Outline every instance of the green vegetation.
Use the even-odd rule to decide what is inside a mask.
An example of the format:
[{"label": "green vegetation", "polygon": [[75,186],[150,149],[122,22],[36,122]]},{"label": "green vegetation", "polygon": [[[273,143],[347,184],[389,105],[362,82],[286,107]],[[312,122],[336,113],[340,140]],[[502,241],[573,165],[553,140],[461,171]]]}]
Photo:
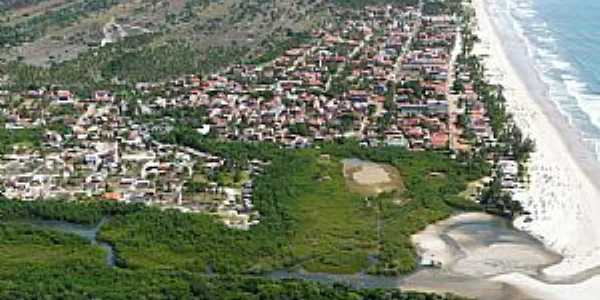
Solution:
[{"label": "green vegetation", "polygon": [[[481,177],[488,169],[483,162],[468,167],[446,158],[440,153],[413,153],[397,148],[363,148],[354,143],[321,145],[321,149],[309,149],[285,151],[274,145],[266,144],[223,142],[207,139],[190,130],[181,129],[162,137],[163,141],[175,142],[219,155],[235,162],[236,166],[247,165],[249,160],[257,158],[271,162],[263,175],[255,178],[254,203],[261,216],[260,223],[247,232],[229,229],[214,217],[201,214],[185,214],[140,206],[129,206],[99,202],[0,202],[0,217],[57,219],[92,224],[97,222],[105,215],[112,215],[111,221],[103,227],[99,237],[115,246],[120,265],[137,270],[185,270],[193,272],[213,271],[220,274],[260,273],[279,268],[301,268],[313,272],[354,273],[362,271],[390,275],[411,272],[416,266],[416,256],[409,237],[427,225],[450,215],[456,207],[468,207],[457,195],[466,188],[466,183]],[[347,189],[340,159],[352,157],[390,164],[399,169],[406,189],[402,193],[385,195],[368,201]],[[378,258],[375,264],[369,264],[370,257]],[[328,154],[331,159],[322,159],[321,154]]]},{"label": "green vegetation", "polygon": [[3,125],[0,129],[0,154],[4,154],[9,153],[13,146],[39,147],[42,139],[42,132],[37,129],[16,129],[12,130],[6,129]]},{"label": "green vegetation", "polygon": [[80,54],[76,59],[54,64],[49,67],[34,66],[14,61],[0,66],[0,73],[8,74],[11,79],[11,88],[17,90],[54,84],[71,90],[83,97],[88,97],[95,90],[103,89],[118,90],[131,86],[137,82],[153,82],[173,78],[182,74],[212,73],[217,71],[225,66],[242,62],[259,64],[270,61],[290,48],[296,47],[308,40],[308,36],[304,34],[289,32],[285,37],[273,39],[261,47],[260,55],[255,58],[248,58],[250,51],[247,47],[232,46],[228,47],[212,46],[204,50],[199,49],[192,41],[185,39],[170,39],[167,33],[159,34],[147,34],[130,37],[118,42]]},{"label": "green vegetation", "polygon": [[42,14],[27,18],[21,22],[18,19],[15,24],[9,25],[0,25],[0,46],[8,45],[13,46],[19,45],[26,42],[31,42],[44,35],[52,28],[60,28],[65,27],[76,22],[84,17],[88,14],[108,9],[122,1],[119,0],[82,0],[65,6],[58,9],[48,10]]},{"label": "green vegetation", "polygon": [[158,299],[295,299],[348,299],[356,300],[363,299],[376,300],[380,299],[458,300],[464,299],[453,296],[441,296],[395,290],[355,290],[339,285],[328,286],[316,283],[290,280],[276,281],[258,278],[233,276],[227,277],[211,277],[200,274],[184,272],[142,271],[118,268],[110,268],[104,265],[104,254],[101,248],[91,245],[85,239],[69,234],[41,229],[19,223],[0,223],[0,299]]},{"label": "green vegetation", "polygon": [[34,266],[40,269],[63,268],[71,268],[80,265],[86,265],[89,267],[99,268],[103,267],[104,262],[102,258],[104,253],[101,248],[88,246],[88,241],[75,235],[69,235],[58,232],[46,230],[38,230],[31,226],[18,223],[0,223],[0,258],[1,262],[0,275],[0,291],[4,291],[4,287],[8,284],[5,280],[21,273],[23,267],[27,266],[31,266],[28,271],[33,270]]},{"label": "green vegetation", "polygon": [[423,7],[423,15],[437,15],[449,13],[450,14],[459,14],[463,11],[463,7],[462,1],[458,0],[449,0],[445,1],[433,0],[424,0]]},{"label": "green vegetation", "polygon": [[[453,207],[472,207],[456,196],[466,188],[466,183],[479,178],[489,169],[485,163],[478,162],[468,167],[452,161],[437,153],[412,153],[396,148],[366,149],[353,143],[322,145],[320,150],[297,150],[284,152],[273,145],[245,143],[223,143],[203,138],[192,131],[181,129],[162,137],[162,141],[181,144],[221,155],[241,165],[254,158],[264,159],[272,162],[263,176],[257,178],[254,201],[261,214],[261,223],[247,233],[224,229],[209,218],[201,216],[181,216],[176,213],[168,218],[142,213],[115,218],[103,233],[103,237],[125,253],[131,253],[131,264],[138,266],[164,267],[176,261],[186,260],[184,265],[198,271],[208,267],[219,272],[259,272],[276,268],[298,267],[315,272],[353,273],[368,269],[372,273],[389,275],[410,272],[416,267],[415,252],[409,240],[410,235],[422,229],[428,224],[448,216],[453,212]],[[403,204],[397,204],[397,195],[384,195],[377,199],[379,206],[366,204],[363,198],[353,193],[345,186],[340,159],[353,157],[394,165],[405,180],[406,190],[401,196]],[[150,245],[161,245],[161,251],[143,252]],[[377,265],[369,266],[370,256],[379,258]],[[330,154],[333,159],[324,161],[319,158],[321,154]],[[378,217],[382,225],[381,236],[377,235]],[[232,254],[219,249],[235,249]],[[212,230],[219,234],[209,235]]]},{"label": "green vegetation", "polygon": [[16,9],[33,5],[44,2],[50,0],[4,0],[0,2],[0,12],[2,12],[6,11],[10,9]]},{"label": "green vegetation", "polygon": [[[514,159],[519,165],[519,174],[521,181],[526,173],[525,165],[530,155],[535,149],[535,143],[528,137],[524,136],[523,132],[514,123],[511,114],[507,111],[505,98],[503,92],[503,87],[499,85],[492,85],[485,80],[485,72],[481,58],[473,53],[474,44],[480,39],[472,32],[472,22],[474,15],[473,10],[465,10],[463,14],[463,26],[462,33],[464,42],[462,52],[458,57],[458,61],[470,75],[474,89],[485,106],[494,135],[498,139],[494,146],[478,145],[481,150],[473,155],[484,157],[491,153],[496,160],[504,158]],[[523,211],[521,204],[513,199],[511,193],[502,188],[503,176],[501,169],[494,171],[493,182],[482,191],[480,203],[487,212],[511,218]],[[463,118],[463,122],[469,121]],[[455,90],[462,87],[458,86]]]},{"label": "green vegetation", "polygon": [[391,4],[405,6],[417,6],[419,2],[418,0],[334,0],[333,2],[337,5],[350,7],[354,8],[358,8],[363,7],[369,5],[380,5]]},{"label": "green vegetation", "polygon": [[[30,234],[40,234],[54,246],[40,246],[30,253],[7,247],[5,253],[22,254],[6,260],[13,269],[0,277],[0,298],[35,298],[43,293],[54,295],[88,294],[92,296],[121,297],[138,294],[160,297],[211,299],[212,293],[225,293],[219,298],[236,297],[247,299],[272,295],[272,299],[281,299],[293,291],[297,295],[308,295],[312,298],[338,299],[431,299],[420,296],[387,291],[354,291],[338,287],[326,287],[313,283],[277,282],[238,276],[264,273],[274,269],[303,269],[313,272],[352,273],[366,271],[376,274],[394,275],[412,271],[416,266],[415,250],[410,242],[410,236],[432,222],[447,217],[458,207],[468,207],[457,195],[466,188],[466,183],[480,177],[488,170],[484,163],[465,166],[432,152],[415,153],[396,148],[362,148],[353,142],[321,145],[320,149],[284,150],[270,144],[223,142],[207,139],[187,129],[179,129],[159,138],[217,154],[234,161],[236,165],[243,165],[256,158],[270,161],[263,175],[255,179],[254,202],[261,215],[261,222],[247,231],[228,229],[216,217],[200,214],[187,214],[148,207],[89,201],[69,202],[32,202],[0,201],[0,220],[33,219],[65,220],[79,223],[94,224],[107,214],[113,216],[102,228],[99,238],[114,246],[119,269],[110,269],[102,265],[102,250],[85,244],[79,239],[62,237],[57,233],[40,233],[30,228],[22,229]],[[367,201],[346,187],[340,159],[354,157],[393,165],[400,171],[406,189],[400,193],[385,194]],[[47,256],[62,255],[64,251],[78,253],[49,266],[40,253],[53,252]],[[226,278],[207,278],[202,276],[208,272],[230,276]],[[10,247],[33,247],[22,239]],[[16,239],[0,238],[0,245]],[[85,260],[79,258],[79,253],[85,253]],[[22,259],[28,267],[19,266]]]},{"label": "green vegetation", "polygon": [[180,40],[172,40],[160,41],[166,37],[160,34],[146,34],[128,38],[124,40],[98,49],[94,49],[82,54],[78,58],[53,65],[49,67],[41,67],[29,65],[19,62],[12,62],[0,66],[0,73],[9,74],[13,83],[12,88],[20,90],[52,84],[56,84],[71,90],[84,97],[89,97],[93,90],[106,89],[121,90],[115,83],[115,79],[127,85],[131,85],[136,82],[156,81],[173,77],[177,75],[201,72],[213,72],[227,64],[240,59],[247,49],[231,47],[229,48],[213,47],[203,53],[193,46],[190,41]]},{"label": "green vegetation", "polygon": [[253,59],[247,61],[246,63],[253,64],[263,64],[271,61],[280,56],[289,49],[297,47],[304,43],[310,41],[310,35],[303,33],[295,33],[291,31],[288,31],[286,37],[278,40],[265,40],[261,46],[262,48],[267,50],[263,54]]},{"label": "green vegetation", "polygon": [[326,152],[339,157],[353,157],[381,163],[388,163],[398,168],[404,181],[406,190],[402,196],[405,200],[399,206],[392,195],[387,194],[381,195],[378,199],[381,212],[381,237],[379,241],[381,247],[378,256],[378,263],[370,268],[371,273],[393,275],[412,271],[416,266],[416,260],[415,251],[410,241],[410,236],[423,229],[429,224],[448,217],[455,209],[473,209],[477,207],[470,204],[465,200],[456,196],[466,188],[466,183],[481,177],[489,171],[489,166],[482,161],[476,162],[473,167],[467,167],[433,152],[415,153],[392,147],[386,148],[364,149],[351,143],[344,145],[330,145],[324,148]]},{"label": "green vegetation", "polygon": [[75,202],[61,201],[48,201],[30,202],[9,200],[0,198],[0,220],[38,219],[64,221],[90,225],[98,223],[103,218],[108,215],[125,214],[140,210],[145,207],[140,205],[129,205],[121,203],[93,201],[79,201]]},{"label": "green vegetation", "polygon": [[167,108],[161,109],[151,114],[145,114],[139,117],[142,118],[141,122],[155,124],[167,121],[174,125],[179,125],[194,128],[202,127],[208,121],[206,109],[202,108],[193,108]]}]

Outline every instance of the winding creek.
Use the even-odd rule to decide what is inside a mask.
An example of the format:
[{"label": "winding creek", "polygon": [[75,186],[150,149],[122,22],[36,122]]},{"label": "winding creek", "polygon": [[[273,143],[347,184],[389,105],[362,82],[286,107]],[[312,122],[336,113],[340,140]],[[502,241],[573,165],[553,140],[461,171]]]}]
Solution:
[{"label": "winding creek", "polygon": [[[558,262],[563,258],[548,250],[537,240],[525,233],[517,230],[506,220],[481,213],[464,213],[429,226],[424,231],[412,237],[420,256],[442,263],[442,268],[422,267],[410,274],[396,277],[375,276],[364,273],[345,275],[318,273],[309,273],[301,271],[277,271],[266,274],[267,279],[299,279],[315,281],[328,284],[339,283],[358,288],[402,288],[442,293],[450,292],[480,299],[493,300],[528,300],[533,299],[512,286],[494,279],[498,276],[515,272],[529,275],[545,282],[554,283],[568,283],[572,281],[582,281],[599,270],[591,270],[575,277],[561,280],[553,280],[544,276],[541,270]],[[85,238],[93,245],[97,245],[106,250],[106,264],[111,267],[116,267],[115,249],[107,243],[96,240],[101,227],[110,219],[105,218],[95,226],[88,226],[59,221],[27,221],[26,223],[39,228],[71,233]]]},{"label": "winding creek", "polygon": [[89,241],[92,245],[96,245],[104,249],[106,253],[106,259],[105,257],[106,264],[110,267],[116,267],[116,257],[114,248],[108,243],[97,240],[98,233],[104,224],[109,221],[109,217],[104,217],[99,223],[94,226],[90,225],[84,225],[62,221],[50,221],[36,220],[22,221],[22,222],[33,226],[37,228],[52,230],[74,234],[84,238]]}]

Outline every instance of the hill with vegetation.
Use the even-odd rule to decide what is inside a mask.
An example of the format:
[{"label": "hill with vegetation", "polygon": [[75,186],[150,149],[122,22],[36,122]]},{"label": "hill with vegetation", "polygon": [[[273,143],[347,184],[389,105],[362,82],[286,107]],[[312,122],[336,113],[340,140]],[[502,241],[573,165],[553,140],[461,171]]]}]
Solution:
[{"label": "hill with vegetation", "polygon": [[311,31],[320,27],[326,19],[332,18],[337,9],[350,9],[371,4],[391,3],[412,6],[417,4],[417,0],[356,0],[350,1],[328,0],[276,1],[254,0],[250,1],[230,0],[215,1],[203,0],[186,0],[170,1],[164,0],[142,1],[108,0],[44,0],[10,1],[0,1],[0,86],[6,86],[17,90],[32,87],[59,85],[87,96],[91,90],[105,88],[116,90],[137,82],[151,82],[168,79],[185,74],[211,73],[224,67],[241,62],[258,64],[269,61],[287,49],[306,42]]}]

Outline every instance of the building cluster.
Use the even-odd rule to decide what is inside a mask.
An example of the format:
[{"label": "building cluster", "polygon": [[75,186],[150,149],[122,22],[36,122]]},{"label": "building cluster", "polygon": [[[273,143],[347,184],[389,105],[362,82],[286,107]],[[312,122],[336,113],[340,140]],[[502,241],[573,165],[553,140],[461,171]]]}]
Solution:
[{"label": "building cluster", "polygon": [[307,147],[316,142],[345,138],[353,138],[368,146],[384,144],[404,147],[416,150],[429,149],[447,149],[449,145],[448,106],[448,73],[452,58],[451,54],[457,34],[457,21],[451,16],[422,16],[417,8],[397,8],[389,7],[369,7],[359,13],[340,11],[339,16],[312,34],[313,41],[287,51],[270,63],[258,66],[252,65],[233,66],[223,73],[203,78],[188,76],[169,83],[183,91],[176,97],[154,99],[154,105],[192,107],[200,108],[206,112],[205,124],[198,128],[199,132],[233,140],[275,142],[290,147]]},{"label": "building cluster", "polygon": [[[0,173],[4,196],[27,200],[57,198],[99,197],[114,201],[140,202],[188,211],[203,211],[220,215],[229,226],[245,228],[258,222],[258,213],[252,209],[253,178],[262,172],[267,162],[253,161],[243,168],[220,157],[181,146],[162,144],[153,139],[153,131],[167,132],[177,126],[191,127],[202,135],[231,140],[273,142],[289,148],[309,147],[317,142],[348,138],[356,139],[364,146],[392,145],[413,150],[460,148],[467,144],[462,137],[467,128],[482,138],[489,137],[490,130],[484,107],[473,90],[467,72],[455,66],[459,43],[458,19],[451,15],[430,16],[422,15],[419,7],[376,6],[358,10],[340,10],[332,20],[311,34],[311,40],[286,51],[268,63],[260,65],[235,65],[221,73],[208,76],[188,75],[165,83],[138,83],[128,96],[108,91],[96,91],[87,99],[78,98],[70,91],[58,88],[34,89],[18,95],[2,92],[0,98],[5,130],[43,128],[42,139],[35,145],[16,145],[1,158]],[[465,88],[456,94],[451,88],[459,77]],[[468,123],[460,123],[468,114]]]},{"label": "building cluster", "polygon": [[252,194],[252,178],[265,167],[263,162],[254,161],[243,169],[220,157],[182,146],[162,144],[152,139],[150,125],[128,116],[126,106],[107,91],[98,91],[89,99],[77,99],[69,91],[59,90],[48,91],[40,89],[15,97],[5,94],[0,97],[5,117],[4,129],[9,131],[21,129],[44,128],[39,135],[40,140],[14,145],[8,152],[3,154],[0,163],[0,178],[3,196],[22,200],[95,198],[132,203],[143,203],[193,212],[209,212],[223,216],[225,222],[233,227],[245,228],[258,222],[258,213],[253,211]]}]

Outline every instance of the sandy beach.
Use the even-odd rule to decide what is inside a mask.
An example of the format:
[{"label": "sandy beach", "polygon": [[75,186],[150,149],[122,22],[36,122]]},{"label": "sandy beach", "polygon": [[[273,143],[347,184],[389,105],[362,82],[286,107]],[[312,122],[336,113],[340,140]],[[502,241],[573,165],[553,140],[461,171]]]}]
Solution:
[{"label": "sandy beach", "polygon": [[423,270],[405,279],[401,287],[405,288],[438,292],[450,292],[480,299],[508,300],[523,299],[531,299],[531,297],[512,285],[493,278],[511,272],[517,272],[534,276],[542,269],[561,260],[560,256],[548,250],[538,241],[529,235],[512,228],[507,220],[494,216],[482,213],[463,213],[429,226],[423,231],[413,236],[412,239],[418,250],[420,256],[426,261],[431,260],[442,264],[440,269]]},{"label": "sandy beach", "polygon": [[510,8],[495,5],[487,0],[474,0],[474,5],[478,18],[478,34],[482,41],[478,47],[478,54],[487,55],[485,64],[493,82],[504,86],[509,111],[514,115],[516,124],[536,142],[536,150],[529,165],[530,187],[515,196],[531,214],[532,221],[527,223],[523,217],[515,221],[515,227],[530,233],[550,248],[565,257],[562,261],[543,270],[546,282],[566,282],[572,277],[577,277],[577,281],[569,285],[548,284],[525,275],[516,273],[498,276],[495,280],[516,286],[537,298],[546,299],[598,299],[596,292],[600,290],[600,277],[592,277],[595,272],[589,272],[584,276],[573,276],[600,265],[600,217],[600,193],[597,185],[592,179],[598,175],[597,163],[593,162],[580,141],[574,129],[570,127],[547,97],[547,88],[539,79],[529,60],[526,44],[517,33],[513,32],[502,17]]}]

